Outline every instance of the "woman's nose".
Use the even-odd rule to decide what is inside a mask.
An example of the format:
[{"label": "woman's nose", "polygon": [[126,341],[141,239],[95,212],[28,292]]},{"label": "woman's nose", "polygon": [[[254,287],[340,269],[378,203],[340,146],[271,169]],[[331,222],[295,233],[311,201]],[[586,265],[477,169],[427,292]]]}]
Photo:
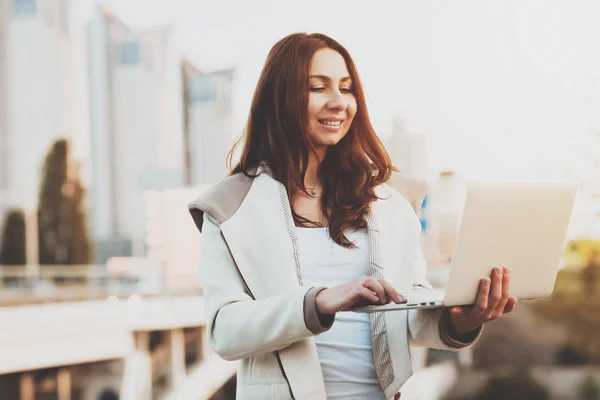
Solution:
[{"label": "woman's nose", "polygon": [[344,97],[341,92],[337,91],[333,91],[327,105],[328,108],[342,111],[346,109],[347,107],[347,103]]}]

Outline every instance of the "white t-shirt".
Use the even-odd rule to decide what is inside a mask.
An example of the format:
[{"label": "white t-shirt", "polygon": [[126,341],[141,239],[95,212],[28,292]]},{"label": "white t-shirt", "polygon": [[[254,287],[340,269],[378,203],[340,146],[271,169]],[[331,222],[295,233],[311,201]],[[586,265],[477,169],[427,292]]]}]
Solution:
[{"label": "white t-shirt", "polygon": [[[377,378],[373,359],[369,313],[338,312],[335,317],[335,322],[329,330],[314,337],[324,378],[327,399],[354,399],[387,400]],[[348,282],[357,277],[367,275],[369,259],[368,238],[366,230],[345,233],[347,237],[357,245],[357,249],[347,249],[330,240],[328,228],[310,228],[296,227],[296,233],[298,238],[300,262],[302,279],[305,286],[324,286],[331,287]]]}]

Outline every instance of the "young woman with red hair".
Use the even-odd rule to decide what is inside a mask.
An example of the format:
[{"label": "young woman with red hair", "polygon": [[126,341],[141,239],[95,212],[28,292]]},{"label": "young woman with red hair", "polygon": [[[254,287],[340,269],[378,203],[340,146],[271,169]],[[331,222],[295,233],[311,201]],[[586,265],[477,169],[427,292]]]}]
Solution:
[{"label": "young woman with red hair", "polygon": [[371,124],[360,79],[351,56],[342,45],[325,35],[300,33],[287,36],[274,45],[267,58],[252,101],[240,160],[229,175],[190,205],[190,211],[202,235],[202,253],[199,273],[204,289],[208,341],[216,353],[226,360],[240,360],[237,378],[237,397],[241,399],[398,399],[401,386],[412,374],[409,345],[456,350],[475,342],[483,324],[513,310],[517,301],[509,295],[509,269],[497,269],[491,278],[482,279],[475,306],[446,309],[401,311],[369,314],[346,312],[361,304],[404,303],[409,295],[433,289],[425,277],[426,266],[419,246],[420,228],[417,212],[426,191],[425,184],[399,174],[395,191],[386,183],[396,170]]}]

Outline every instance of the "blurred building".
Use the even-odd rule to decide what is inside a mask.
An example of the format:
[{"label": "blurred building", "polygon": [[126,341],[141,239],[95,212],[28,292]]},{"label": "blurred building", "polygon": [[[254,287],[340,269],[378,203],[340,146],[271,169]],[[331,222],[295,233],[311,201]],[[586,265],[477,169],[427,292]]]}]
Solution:
[{"label": "blurred building", "polygon": [[97,262],[102,262],[112,255],[144,256],[144,205],[142,195],[147,190],[183,186],[183,114],[182,87],[179,57],[170,28],[162,27],[136,31],[130,29],[109,12],[98,6],[88,28],[88,55],[92,156],[91,225],[96,244]]},{"label": "blurred building", "polygon": [[228,172],[226,166],[226,157],[233,144],[232,125],[232,92],[233,70],[229,69],[210,73],[200,72],[189,60],[182,60],[182,72],[184,88],[184,124],[185,168],[185,185],[197,185],[212,184],[224,178]]},{"label": "blurred building", "polygon": [[[402,174],[425,181],[430,185],[430,190],[424,199],[419,214],[422,230],[421,244],[422,250],[428,262],[435,262],[438,258],[438,245],[437,241],[433,236],[433,213],[435,204],[438,199],[432,198],[431,191],[431,184],[436,185],[435,181],[431,182],[430,170],[428,161],[427,146],[427,142],[424,135],[414,135],[409,133],[405,123],[402,119],[394,119],[393,125],[392,135],[385,140],[385,145],[394,166],[398,168]],[[393,176],[389,183],[394,187],[394,180]],[[445,195],[443,189],[441,193],[442,199]],[[435,192],[434,197],[439,195]]]},{"label": "blurred building", "polygon": [[404,121],[400,119],[393,120],[393,127],[392,134],[386,140],[385,145],[394,166],[398,168],[402,173],[418,179],[425,180],[429,180],[429,170],[427,152],[427,143],[424,135],[414,135],[409,133]]},{"label": "blurred building", "polygon": [[8,204],[4,203],[8,200],[7,196],[8,188],[8,165],[7,161],[8,147],[8,122],[7,118],[8,88],[7,63],[8,19],[9,15],[8,10],[8,1],[4,0],[0,0],[0,221],[4,221],[4,212]]},{"label": "blurred building", "polygon": [[54,139],[61,137],[72,137],[74,121],[72,114],[74,93],[71,81],[73,72],[72,43],[69,31],[69,0],[0,0],[0,218],[9,207],[20,207],[30,212],[36,208],[43,163]]},{"label": "blurred building", "polygon": [[582,148],[582,152],[579,157],[579,162],[575,170],[571,172],[571,178],[579,182],[579,188],[569,229],[569,237],[578,238],[593,238],[600,239],[600,131],[590,135],[589,140]]},{"label": "blurred building", "polygon": [[452,258],[463,208],[466,196],[466,187],[453,171],[442,171],[437,178],[431,182],[428,195],[428,210],[430,229],[431,252],[426,253],[430,265],[445,265],[449,264]]},{"label": "blurred building", "polygon": [[210,185],[200,185],[202,186],[150,191],[144,194],[147,258],[152,262],[166,267],[164,279],[166,287],[181,289],[188,285],[197,285],[197,266],[200,260],[200,239],[201,235],[192,219],[188,210],[188,204],[207,189]]}]

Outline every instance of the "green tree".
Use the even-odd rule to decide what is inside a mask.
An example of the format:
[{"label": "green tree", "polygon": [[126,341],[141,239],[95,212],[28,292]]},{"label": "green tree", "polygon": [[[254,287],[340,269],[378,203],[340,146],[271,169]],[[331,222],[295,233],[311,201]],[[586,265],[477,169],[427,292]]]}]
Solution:
[{"label": "green tree", "polygon": [[0,248],[0,265],[26,265],[26,253],[25,216],[22,210],[15,209],[8,212],[5,220],[2,235],[2,244]]},{"label": "green tree", "polygon": [[39,265],[74,264],[89,264],[92,259],[92,249],[88,234],[85,204],[85,190],[81,183],[76,165],[71,162],[69,142],[63,138],[55,142],[46,157],[43,172],[43,179],[40,190],[38,214],[39,246]]}]

